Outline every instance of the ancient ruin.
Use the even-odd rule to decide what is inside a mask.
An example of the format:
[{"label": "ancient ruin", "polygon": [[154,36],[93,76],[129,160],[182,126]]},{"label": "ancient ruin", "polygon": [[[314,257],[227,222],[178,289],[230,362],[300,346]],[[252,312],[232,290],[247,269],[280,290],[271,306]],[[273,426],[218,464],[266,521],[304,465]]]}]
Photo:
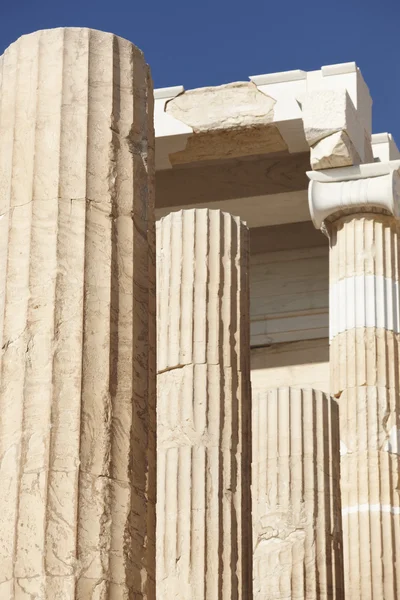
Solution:
[{"label": "ancient ruin", "polygon": [[46,599],[155,597],[155,351],[154,302],[155,262],[153,226],[154,216],[154,140],[152,118],[152,89],[148,70],[140,50],[113,35],[82,29],[59,29],[23,36],[1,58],[0,144],[1,270],[0,506],[0,599]]},{"label": "ancient ruin", "polygon": [[115,35],[82,28],[45,30],[21,37],[0,56],[0,600],[398,600],[400,593],[400,482],[399,275],[400,154],[390,133],[372,134],[372,100],[356,63],[330,65],[309,73],[301,70],[253,76],[248,81],[186,91],[181,86],[152,90],[151,74],[140,49]]},{"label": "ancient ruin", "polygon": [[157,223],[157,312],[159,325],[157,335],[157,401],[157,590],[160,598],[244,598],[251,592],[251,531],[250,484],[251,444],[250,428],[251,414],[249,345],[249,241],[248,228],[237,218],[218,210],[192,209],[169,214]]},{"label": "ancient ruin", "polygon": [[252,429],[253,455],[252,467],[254,599],[274,598],[337,599],[343,598],[344,590],[340,486],[339,417],[338,404],[328,395],[314,389],[288,388],[280,387],[253,395],[253,425]]}]

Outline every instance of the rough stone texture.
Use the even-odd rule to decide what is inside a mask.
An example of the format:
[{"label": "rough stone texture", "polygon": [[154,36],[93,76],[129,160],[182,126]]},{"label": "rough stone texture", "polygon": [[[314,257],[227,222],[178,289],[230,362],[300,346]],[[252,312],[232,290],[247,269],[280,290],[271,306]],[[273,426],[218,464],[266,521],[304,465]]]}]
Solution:
[{"label": "rough stone texture", "polygon": [[360,157],[354,147],[349,137],[345,131],[342,131],[331,134],[318,142],[310,148],[310,161],[312,169],[317,170],[355,165],[361,162]]},{"label": "rough stone texture", "polygon": [[[331,387],[340,404],[341,474],[346,595],[346,600],[396,600],[400,592],[400,499],[399,495],[400,455],[399,435],[400,423],[399,372],[398,225],[392,217],[375,214],[358,214],[341,218],[330,224],[330,280],[332,305],[331,329],[334,333],[331,342]],[[335,286],[346,286],[347,293],[335,293]],[[338,325],[339,316],[345,315]]]},{"label": "rough stone texture", "polygon": [[155,280],[153,217],[153,164],[152,85],[142,53],[129,42],[107,33],[74,28],[43,31],[23,37],[9,47],[0,59],[0,331],[1,340],[0,431],[0,592],[1,600],[117,600],[131,598],[155,599]]},{"label": "rough stone texture", "polygon": [[258,391],[253,398],[253,447],[252,486],[254,563],[253,576],[254,600],[277,600],[296,599],[313,600],[344,599],[340,502],[340,488],[339,419],[337,403],[326,394],[312,389],[277,388],[265,391]]},{"label": "rough stone texture", "polygon": [[160,599],[199,600],[248,600],[251,596],[251,546],[250,474],[251,454],[250,422],[251,414],[249,356],[248,230],[238,218],[216,210],[187,210],[169,214],[157,223],[158,404],[157,419],[157,478],[158,486],[157,509],[157,594]]},{"label": "rough stone texture", "polygon": [[166,109],[170,115],[184,122],[198,132],[203,131],[226,129],[269,123],[273,121],[273,108],[276,103],[274,99],[259,91],[256,85],[251,82],[238,82],[214,87],[198,88],[184,92],[168,102]]},{"label": "rough stone texture", "polygon": [[371,135],[365,129],[359,117],[352,101],[346,89],[336,89],[334,90],[315,90],[306,94],[302,102],[302,112],[305,136],[311,150],[311,165],[314,170],[354,165],[363,162],[370,162],[372,158]]},{"label": "rough stone texture", "polygon": [[274,113],[275,100],[259,90],[253,82],[238,82],[215,87],[200,88],[184,92],[168,102],[165,111],[171,116],[191,127],[194,133],[189,137],[186,149],[170,155],[169,159],[172,165],[198,161],[211,160],[287,150],[287,146],[277,127],[272,124]]}]

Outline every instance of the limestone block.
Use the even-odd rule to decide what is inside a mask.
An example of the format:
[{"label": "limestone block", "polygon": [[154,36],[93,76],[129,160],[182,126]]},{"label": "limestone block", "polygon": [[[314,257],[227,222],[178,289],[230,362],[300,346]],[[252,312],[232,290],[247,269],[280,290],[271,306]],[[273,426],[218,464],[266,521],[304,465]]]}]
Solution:
[{"label": "limestone block", "polygon": [[274,344],[270,347],[252,348],[251,353],[251,379],[253,396],[260,390],[265,390],[272,384],[277,387],[283,387],[287,386],[299,388],[308,388],[312,387],[328,393],[330,389],[329,344],[327,337],[321,339],[303,340],[294,342]]},{"label": "limestone block", "polygon": [[284,600],[291,598],[310,600],[344,599],[340,498],[339,416],[337,403],[326,394],[312,389],[277,388],[258,392],[253,397],[253,449],[252,482],[254,567],[253,572],[254,600]]},{"label": "limestone block", "polygon": [[321,140],[337,132],[344,131],[349,131],[349,138],[351,130],[357,124],[357,114],[353,104],[347,91],[344,89],[320,90],[315,90],[307,94],[302,100],[303,119],[305,135],[308,143],[312,146]]},{"label": "limestone block", "polygon": [[188,136],[186,149],[170,155],[171,165],[202,160],[210,160],[238,156],[263,154],[276,151],[287,150],[287,146],[277,127],[273,125],[275,100],[259,90],[253,82],[237,82],[220,86],[202,88],[186,91],[167,102],[165,109],[167,114],[191,128],[194,133]]},{"label": "limestone block", "polygon": [[217,210],[197,209],[172,213],[157,223],[157,287],[158,350],[157,469],[157,594],[161,599],[192,600],[248,600],[251,596],[251,556],[250,463],[251,444],[250,431],[251,409],[249,359],[249,294],[248,277],[249,243],[247,227],[237,218]]},{"label": "limestone block", "polygon": [[359,118],[353,103],[347,91],[343,89],[319,90],[308,92],[302,100],[303,121],[305,136],[311,150],[311,161],[313,169],[320,169],[345,166],[369,161],[372,157],[370,134],[366,132]]},{"label": "limestone block", "polygon": [[98,600],[132,598],[155,599],[155,294],[154,233],[152,87],[149,72],[141,52],[127,41],[113,35],[87,29],[71,28],[37,32],[23,37],[9,47],[0,59],[0,350],[0,597],[5,600]]},{"label": "limestone block", "polygon": [[214,87],[199,88],[187,91],[171,100],[167,105],[166,109],[167,113],[190,126],[196,131],[206,131],[218,129],[229,129],[233,127],[242,127],[265,123],[270,123],[273,119],[273,108],[276,100],[259,91],[256,85],[251,82],[238,82]]},{"label": "limestone block", "polygon": [[340,404],[341,474],[346,600],[397,599],[400,586],[399,550],[400,546],[400,500],[398,490],[400,467],[398,439],[400,412],[399,379],[399,310],[398,224],[392,216],[361,213],[340,218],[332,223],[330,228],[331,344],[331,389]]},{"label": "limestone block", "polygon": [[360,163],[360,157],[354,147],[348,135],[345,131],[339,131],[324,138],[311,147],[310,152],[310,161],[312,169],[317,170],[354,165]]}]

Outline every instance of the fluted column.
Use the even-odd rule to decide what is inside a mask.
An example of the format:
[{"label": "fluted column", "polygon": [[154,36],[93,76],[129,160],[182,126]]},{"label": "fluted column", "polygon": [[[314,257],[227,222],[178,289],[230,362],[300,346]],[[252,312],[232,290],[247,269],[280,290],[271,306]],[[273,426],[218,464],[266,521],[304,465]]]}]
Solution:
[{"label": "fluted column", "polygon": [[391,216],[359,214],[337,219],[331,227],[330,282],[331,321],[331,390],[340,401],[341,417],[343,517],[348,594],[349,599],[376,599],[395,600],[400,594],[400,566],[395,564],[400,560],[400,542],[399,461],[400,452],[399,341],[398,224]]},{"label": "fluted column", "polygon": [[257,393],[253,399],[253,449],[252,482],[254,566],[253,571],[253,582],[254,600],[343,600],[344,595],[340,501],[340,488],[339,417],[337,403],[325,393],[311,389],[279,388]]},{"label": "fluted column", "polygon": [[[399,338],[400,320],[398,246],[399,164],[360,166],[352,181],[325,183],[313,181],[309,201],[331,200],[334,209],[327,217],[325,228],[328,233],[330,246],[330,339],[331,389],[340,407],[342,515],[345,569],[346,600],[396,600],[400,593],[400,496],[399,492],[400,458]],[[369,177],[373,168],[386,169],[387,173]]]},{"label": "fluted column", "polygon": [[155,384],[153,192],[153,140],[151,80],[142,53],[127,41],[108,33],[76,28],[42,31],[23,37],[9,47],[0,59],[0,374],[0,596],[2,600],[96,600],[155,597]]},{"label": "fluted column", "polygon": [[157,470],[157,594],[161,599],[200,600],[248,600],[251,596],[250,425],[249,333],[248,230],[238,218],[217,210],[188,210],[170,214],[157,223],[158,351]]}]

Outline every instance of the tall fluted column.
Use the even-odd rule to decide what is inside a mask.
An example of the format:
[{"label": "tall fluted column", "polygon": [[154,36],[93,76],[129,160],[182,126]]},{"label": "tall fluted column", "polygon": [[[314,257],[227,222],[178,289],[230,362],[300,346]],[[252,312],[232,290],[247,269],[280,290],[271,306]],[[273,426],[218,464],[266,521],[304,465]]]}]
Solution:
[{"label": "tall fluted column", "polygon": [[23,37],[9,47],[0,60],[0,335],[1,339],[0,436],[0,596],[2,600],[96,600],[155,597],[155,330],[154,323],[153,158],[152,89],[148,68],[140,51],[127,41],[108,33],[73,28],[42,31]]},{"label": "tall fluted column", "polygon": [[346,541],[345,555],[348,577],[348,599],[375,599],[395,600],[400,594],[400,566],[395,564],[400,560],[400,545],[399,458],[400,452],[399,341],[398,224],[392,216],[360,214],[340,218],[331,225],[330,282],[331,324],[331,388],[341,405],[342,475],[344,537]]},{"label": "tall fluted column", "polygon": [[158,350],[157,473],[158,490],[157,503],[157,594],[162,599],[172,598],[183,600],[248,600],[251,596],[250,423],[251,414],[249,356],[248,230],[239,219],[217,210],[188,210],[170,214],[157,223]]},{"label": "tall fluted column", "polygon": [[[397,600],[400,593],[400,444],[399,339],[400,323],[398,243],[398,165],[359,166],[355,180],[327,183],[312,181],[309,200],[316,205],[323,198],[326,205],[336,197],[336,210],[331,211],[325,224],[330,244],[330,307],[331,389],[340,404],[341,477],[346,600]],[[372,168],[387,170],[386,174],[368,177]]]},{"label": "tall fluted column", "polygon": [[337,403],[324,393],[311,389],[279,388],[257,393],[253,400],[253,453],[252,478],[254,568],[253,582],[254,600],[285,600],[289,598],[301,600],[343,600],[344,596],[340,494],[339,416]]}]

